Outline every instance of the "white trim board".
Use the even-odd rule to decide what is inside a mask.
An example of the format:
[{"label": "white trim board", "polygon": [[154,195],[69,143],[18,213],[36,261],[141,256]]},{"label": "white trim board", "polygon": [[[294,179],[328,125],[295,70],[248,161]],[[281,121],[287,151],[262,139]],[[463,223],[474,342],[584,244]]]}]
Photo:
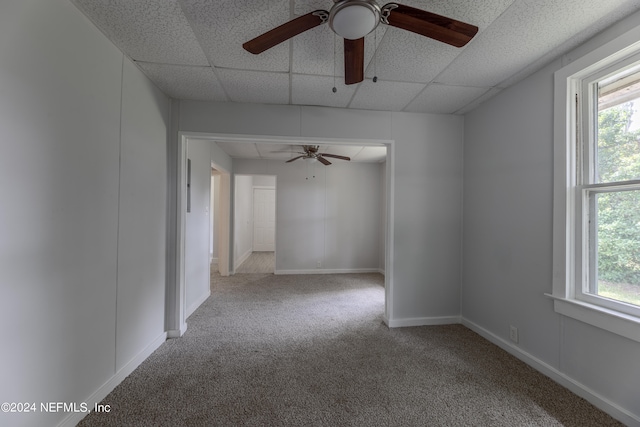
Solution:
[{"label": "white trim board", "polygon": [[517,346],[503,339],[489,331],[467,319],[462,316],[461,323],[465,326],[499,347],[572,392],[618,420],[628,426],[640,427],[640,418],[568,376],[554,367],[528,353]]},{"label": "white trim board", "polygon": [[326,274],[345,274],[368,273],[378,273],[380,272],[378,268],[363,268],[361,269],[319,269],[297,270],[275,270],[274,274],[279,275],[297,275]]},{"label": "white trim board", "polygon": [[209,290],[204,294],[197,300],[187,308],[186,313],[186,318],[187,318],[197,310],[211,295],[211,291]]},{"label": "white trim board", "polygon": [[234,263],[234,274],[236,269],[240,266],[250,257],[254,250],[250,249],[249,250],[239,257]]},{"label": "white trim board", "polygon": [[186,322],[182,324],[180,329],[169,329],[167,332],[167,339],[170,339],[179,338],[185,333],[187,329],[187,325]]},{"label": "white trim board", "polygon": [[[167,333],[162,333],[117,372],[106,382],[87,398],[84,401],[89,408],[94,408],[95,405],[101,401],[112,391],[146,359],[167,340]],[[58,427],[75,426],[89,413],[78,412],[71,413],[58,424]]]},{"label": "white trim board", "polygon": [[448,325],[453,324],[460,324],[461,320],[460,316],[443,316],[439,317],[426,317],[412,318],[390,319],[386,319],[385,322],[389,328],[403,327],[426,326]]}]

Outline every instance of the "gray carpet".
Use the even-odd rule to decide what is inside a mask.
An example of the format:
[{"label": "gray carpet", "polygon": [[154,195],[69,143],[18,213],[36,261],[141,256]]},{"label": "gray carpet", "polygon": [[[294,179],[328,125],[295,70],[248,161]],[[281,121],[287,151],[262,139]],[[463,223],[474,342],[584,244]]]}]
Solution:
[{"label": "gray carpet", "polygon": [[268,273],[274,273],[275,267],[275,256],[274,252],[253,252],[236,270],[236,274],[245,274]]},{"label": "gray carpet", "polygon": [[461,325],[388,329],[382,322],[384,302],[383,276],[375,274],[286,276],[240,274],[229,278],[214,277],[211,297],[188,319],[189,329],[183,338],[167,341],[101,402],[112,406],[112,412],[88,415],[80,426],[522,426],[612,426],[620,424],[602,412]]}]

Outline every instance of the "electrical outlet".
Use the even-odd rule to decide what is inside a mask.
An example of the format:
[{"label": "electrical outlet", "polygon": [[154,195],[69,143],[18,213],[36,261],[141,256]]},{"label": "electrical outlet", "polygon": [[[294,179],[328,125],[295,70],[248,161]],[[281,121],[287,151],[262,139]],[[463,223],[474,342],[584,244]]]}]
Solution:
[{"label": "electrical outlet", "polygon": [[510,340],[514,342],[514,343],[518,343],[519,339],[518,332],[518,328],[512,325],[510,327]]},{"label": "electrical outlet", "polygon": [[317,264],[316,268],[321,268],[321,261],[317,261]]}]

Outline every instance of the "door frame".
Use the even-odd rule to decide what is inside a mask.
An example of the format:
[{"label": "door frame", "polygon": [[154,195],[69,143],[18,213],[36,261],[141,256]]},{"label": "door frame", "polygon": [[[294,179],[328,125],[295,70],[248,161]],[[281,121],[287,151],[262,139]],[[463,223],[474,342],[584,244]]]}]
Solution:
[{"label": "door frame", "polygon": [[[186,161],[186,147],[188,138],[206,139],[212,142],[219,141],[246,143],[313,145],[323,144],[334,145],[387,146],[386,173],[386,209],[387,217],[385,235],[385,297],[384,322],[388,325],[393,316],[394,264],[394,222],[395,141],[383,139],[318,138],[311,137],[270,136],[188,132],[178,132],[177,168],[176,173],[177,181],[176,185],[177,193],[175,211],[176,241],[168,243],[175,246],[175,257],[171,260],[174,264],[175,277],[169,277],[167,281],[167,306],[166,320],[168,337],[181,337],[187,329],[185,314],[186,308],[185,270],[184,265],[185,238],[186,202],[186,174],[187,170]],[[230,251],[233,237],[231,236],[228,247]]]},{"label": "door frame", "polygon": [[231,202],[230,191],[231,173],[212,160],[211,167],[220,173],[219,191],[219,206],[216,211],[219,215],[218,224],[218,270],[221,276],[229,276],[230,272],[229,267],[230,222]]}]

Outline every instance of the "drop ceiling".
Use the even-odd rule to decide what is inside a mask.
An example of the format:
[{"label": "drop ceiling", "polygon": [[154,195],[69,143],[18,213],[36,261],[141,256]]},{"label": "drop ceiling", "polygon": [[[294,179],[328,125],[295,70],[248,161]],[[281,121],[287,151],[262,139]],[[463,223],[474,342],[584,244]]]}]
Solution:
[{"label": "drop ceiling", "polygon": [[[300,145],[269,143],[239,143],[235,141],[223,141],[215,141],[225,152],[233,158],[252,158],[262,159],[281,160],[285,161],[298,156],[304,153]],[[325,144],[319,144],[319,153],[329,153],[337,155],[350,157],[352,162],[383,162],[386,158],[386,147],[382,146],[335,145]],[[344,161],[342,160],[327,158],[332,163],[340,163]]]},{"label": "drop ceiling", "polygon": [[365,81],[354,85],[344,85],[342,40],[337,38],[325,23],[258,55],[249,54],[242,47],[243,43],[296,17],[318,9],[330,10],[333,0],[71,0],[74,4],[168,96],[177,99],[271,104],[310,105],[331,107],[427,113],[464,114],[507,87],[527,76],[619,20],[640,9],[640,0],[405,0],[401,3],[479,26],[479,33],[464,48],[458,48],[396,28],[381,25],[365,39]]}]

